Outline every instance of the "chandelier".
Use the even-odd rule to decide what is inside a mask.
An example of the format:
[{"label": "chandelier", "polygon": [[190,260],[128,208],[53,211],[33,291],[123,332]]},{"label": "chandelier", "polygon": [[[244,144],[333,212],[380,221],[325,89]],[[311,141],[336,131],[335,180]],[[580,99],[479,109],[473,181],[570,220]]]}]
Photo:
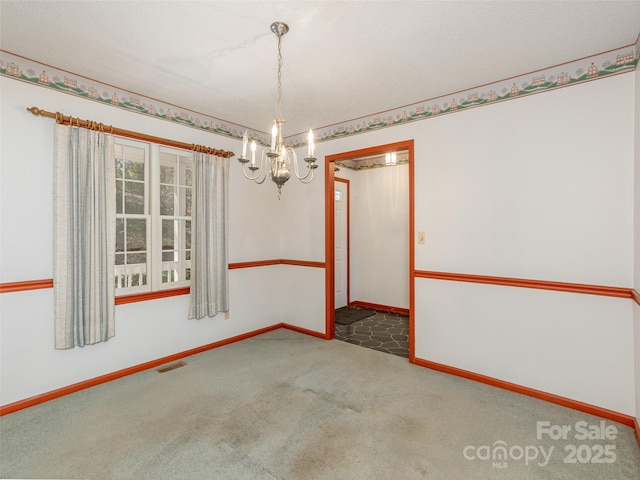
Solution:
[{"label": "chandelier", "polygon": [[238,159],[242,166],[242,172],[247,179],[252,180],[261,185],[268,175],[278,188],[278,198],[280,198],[282,187],[292,175],[288,167],[293,164],[295,176],[303,183],[312,182],[314,170],[318,167],[314,153],[315,146],[313,132],[309,130],[307,142],[307,155],[304,159],[307,168],[303,175],[299,172],[298,159],[294,149],[286,145],[283,140],[283,125],[286,121],[283,117],[281,111],[282,89],[281,72],[283,61],[281,50],[281,39],[289,30],[288,24],[280,22],[273,22],[270,29],[278,38],[278,94],[276,106],[276,117],[271,132],[271,141],[270,148],[262,151],[260,161],[256,162],[256,140],[251,140],[251,159],[247,158],[248,134],[245,130],[243,137],[242,156]]}]

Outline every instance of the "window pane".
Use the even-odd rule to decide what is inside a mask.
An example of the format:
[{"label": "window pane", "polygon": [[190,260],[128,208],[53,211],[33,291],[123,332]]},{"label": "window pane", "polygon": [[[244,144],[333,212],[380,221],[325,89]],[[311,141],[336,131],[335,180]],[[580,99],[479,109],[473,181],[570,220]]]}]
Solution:
[{"label": "window pane", "polygon": [[144,162],[134,162],[127,160],[125,164],[125,179],[144,181]]},{"label": "window pane", "polygon": [[162,253],[162,261],[165,262],[170,262],[177,261],[177,252],[173,251],[167,251]]},{"label": "window pane", "polygon": [[144,183],[127,181],[125,184],[125,213],[130,214],[144,214]]},{"label": "window pane", "polygon": [[174,220],[162,220],[162,250],[173,250],[175,247]]},{"label": "window pane", "polygon": [[116,180],[116,213],[120,214],[123,213],[123,182],[120,180]]},{"label": "window pane", "polygon": [[125,178],[128,179],[144,181],[145,175],[145,149],[131,146],[123,146],[123,157],[126,161],[124,169]]},{"label": "window pane", "polygon": [[180,210],[180,216],[191,216],[192,189],[188,187],[180,187],[180,197],[181,201]]},{"label": "window pane", "polygon": [[128,252],[137,251],[146,251],[146,219],[128,219],[126,225],[126,248]]},{"label": "window pane", "polygon": [[123,161],[120,157],[117,152],[118,148],[117,149],[118,145],[116,145],[116,159],[115,163],[116,171],[116,178],[120,179],[123,178]]},{"label": "window pane", "polygon": [[124,219],[117,218],[116,221],[116,252],[123,252],[125,247],[124,240]]},{"label": "window pane", "polygon": [[177,272],[174,268],[170,270],[164,270],[162,273],[162,282],[164,283],[168,283],[177,281]]},{"label": "window pane", "polygon": [[185,180],[183,183],[183,184],[188,186],[192,186],[192,170],[191,165],[189,165],[186,170],[185,175]]},{"label": "window pane", "polygon": [[185,229],[185,248],[189,250],[191,249],[191,221],[186,219],[185,224],[186,222]]},{"label": "window pane", "polygon": [[189,250],[185,251],[185,260],[189,261],[190,259],[191,261],[191,252],[192,251]]},{"label": "window pane", "polygon": [[168,215],[170,216],[174,215],[174,208],[176,191],[174,186],[160,185],[160,215]]},{"label": "window pane", "polygon": [[161,165],[160,170],[160,182],[167,184],[176,184],[175,172],[175,168],[173,166]]},{"label": "window pane", "polygon": [[128,265],[137,264],[145,264],[146,262],[146,253],[136,253],[134,254],[128,254],[127,257],[127,263]]},{"label": "window pane", "polygon": [[118,265],[124,265],[125,257],[125,255],[123,254],[116,254],[115,257],[115,264]]},{"label": "window pane", "polygon": [[190,280],[191,278],[191,269],[189,268],[187,268],[185,272],[185,280]]}]

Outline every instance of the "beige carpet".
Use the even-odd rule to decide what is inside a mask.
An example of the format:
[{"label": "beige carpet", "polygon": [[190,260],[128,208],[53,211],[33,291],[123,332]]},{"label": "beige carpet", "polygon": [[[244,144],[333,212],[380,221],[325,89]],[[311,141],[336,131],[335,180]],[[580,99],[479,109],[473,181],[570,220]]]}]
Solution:
[{"label": "beige carpet", "polygon": [[[338,341],[325,341],[282,329],[184,359],[186,365],[165,373],[149,370],[0,418],[0,475],[4,478],[109,479],[349,479],[443,479],[527,479],[636,480],[640,471],[640,451],[631,428],[607,421],[618,432],[613,440],[575,440],[576,422],[599,426],[600,418],[409,364],[406,359]],[[537,422],[572,426],[572,433],[567,440],[537,439]],[[616,457],[609,463],[592,463],[594,458],[611,460],[612,451]],[[502,452],[505,446],[506,458],[490,458]],[[610,445],[601,456],[598,445]],[[573,446],[580,456],[570,457]],[[577,463],[564,463],[574,457]]]}]

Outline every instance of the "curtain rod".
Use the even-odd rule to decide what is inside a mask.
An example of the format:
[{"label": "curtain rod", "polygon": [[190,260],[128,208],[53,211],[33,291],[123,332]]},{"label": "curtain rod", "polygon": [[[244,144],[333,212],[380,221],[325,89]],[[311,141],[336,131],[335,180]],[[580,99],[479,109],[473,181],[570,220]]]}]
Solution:
[{"label": "curtain rod", "polygon": [[54,113],[43,110],[36,107],[26,108],[35,116],[42,116],[55,119],[58,124],[69,125],[100,131],[116,135],[132,138],[139,140],[166,145],[187,150],[210,154],[219,157],[228,158],[234,156],[234,152],[221,150],[201,145],[191,144],[165,138],[153,136],[118,128],[89,120],[83,120],[79,118],[64,115],[58,112]]}]

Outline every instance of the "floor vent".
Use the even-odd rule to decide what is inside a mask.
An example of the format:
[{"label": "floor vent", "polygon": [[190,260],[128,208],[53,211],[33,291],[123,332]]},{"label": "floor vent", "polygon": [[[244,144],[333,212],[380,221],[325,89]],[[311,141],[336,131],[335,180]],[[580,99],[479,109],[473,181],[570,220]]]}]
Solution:
[{"label": "floor vent", "polygon": [[164,373],[181,367],[186,365],[186,363],[182,361],[179,361],[156,369],[156,371],[160,373]]}]

